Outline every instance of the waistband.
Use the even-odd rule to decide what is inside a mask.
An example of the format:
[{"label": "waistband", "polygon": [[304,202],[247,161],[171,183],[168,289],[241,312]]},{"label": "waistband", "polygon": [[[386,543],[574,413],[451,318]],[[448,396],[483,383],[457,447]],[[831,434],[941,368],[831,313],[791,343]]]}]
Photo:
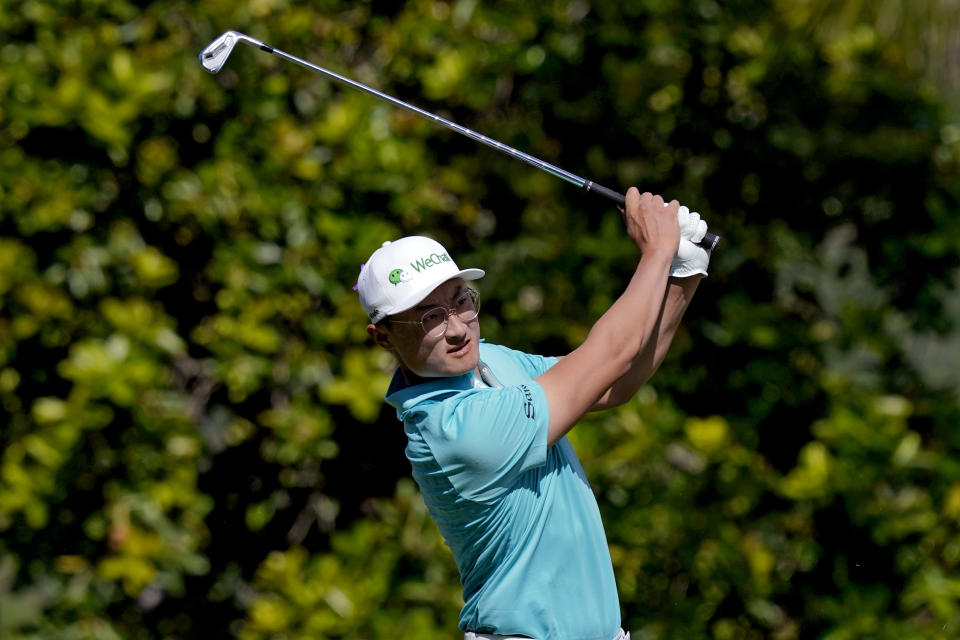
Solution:
[{"label": "waistband", "polygon": [[[527,636],[512,636],[471,632],[466,632],[464,635],[464,640],[533,640]],[[630,633],[620,629],[619,633],[611,640],[630,640]]]}]

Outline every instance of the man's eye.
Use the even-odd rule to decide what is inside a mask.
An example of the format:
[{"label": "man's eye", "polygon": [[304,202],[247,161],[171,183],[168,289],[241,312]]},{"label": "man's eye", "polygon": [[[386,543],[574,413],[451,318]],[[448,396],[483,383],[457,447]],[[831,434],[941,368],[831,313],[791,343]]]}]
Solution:
[{"label": "man's eye", "polygon": [[472,300],[468,294],[459,298],[456,303],[458,309],[464,309],[468,308],[472,306]]},{"label": "man's eye", "polygon": [[425,324],[430,324],[439,322],[442,318],[443,314],[439,309],[437,309],[426,312],[421,321]]}]

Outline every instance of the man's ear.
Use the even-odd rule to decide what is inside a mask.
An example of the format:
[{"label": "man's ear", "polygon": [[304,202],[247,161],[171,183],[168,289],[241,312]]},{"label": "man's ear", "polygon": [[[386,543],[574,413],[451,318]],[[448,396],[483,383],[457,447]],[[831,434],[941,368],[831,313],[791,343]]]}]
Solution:
[{"label": "man's ear", "polygon": [[375,343],[387,350],[393,350],[392,337],[384,327],[371,323],[366,326],[368,334]]}]

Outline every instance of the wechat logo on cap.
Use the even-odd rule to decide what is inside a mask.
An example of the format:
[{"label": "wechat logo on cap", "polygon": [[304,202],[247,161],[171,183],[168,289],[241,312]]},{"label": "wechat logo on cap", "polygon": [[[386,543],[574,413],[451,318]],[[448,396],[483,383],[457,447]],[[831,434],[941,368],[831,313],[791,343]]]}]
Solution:
[{"label": "wechat logo on cap", "polygon": [[407,272],[400,268],[398,268],[393,270],[389,273],[388,278],[389,282],[396,286],[402,282],[406,282],[410,280],[411,276]]}]

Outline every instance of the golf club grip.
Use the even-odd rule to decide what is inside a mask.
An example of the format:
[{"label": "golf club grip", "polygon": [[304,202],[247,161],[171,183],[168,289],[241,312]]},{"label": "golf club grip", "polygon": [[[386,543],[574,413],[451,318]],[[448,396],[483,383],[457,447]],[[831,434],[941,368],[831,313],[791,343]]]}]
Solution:
[{"label": "golf club grip", "polygon": [[[625,195],[588,180],[584,185],[584,189],[589,192],[596,193],[614,202],[621,207],[625,206]],[[720,236],[707,232],[702,240],[695,244],[711,252],[718,244],[720,240]]]}]

